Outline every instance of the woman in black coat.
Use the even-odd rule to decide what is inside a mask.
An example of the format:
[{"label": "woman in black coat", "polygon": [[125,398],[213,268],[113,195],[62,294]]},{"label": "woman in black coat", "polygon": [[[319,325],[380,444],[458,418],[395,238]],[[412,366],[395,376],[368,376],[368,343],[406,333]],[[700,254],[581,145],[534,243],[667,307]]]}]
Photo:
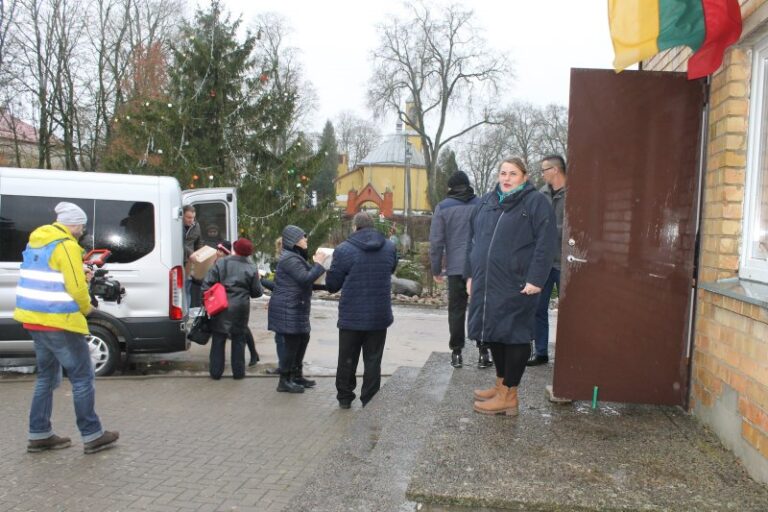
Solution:
[{"label": "woman in black coat", "polygon": [[297,226],[287,225],[282,232],[283,249],[278,262],[275,273],[274,290],[269,302],[268,311],[268,329],[283,336],[285,347],[284,358],[281,362],[279,383],[276,390],[282,392],[301,393],[306,388],[315,386],[315,382],[303,377],[303,361],[310,336],[310,316],[311,298],[314,281],[324,273],[325,269],[322,264],[326,257],[323,253],[313,255],[314,266],[307,261],[307,240],[305,232]]},{"label": "woman in black coat", "polygon": [[257,268],[247,258],[253,253],[253,246],[249,239],[240,238],[233,245],[234,255],[218,259],[208,273],[203,282],[202,291],[204,292],[216,283],[221,283],[226,289],[228,308],[211,318],[212,338],[209,360],[209,372],[212,379],[219,380],[224,372],[225,348],[227,337],[231,337],[231,364],[234,379],[242,379],[245,375],[245,350],[250,310],[250,298],[260,297],[263,293]]},{"label": "woman in black coat", "polygon": [[493,355],[497,374],[496,385],[489,389],[475,391],[475,411],[482,413],[516,415],[518,411],[517,389],[530,356],[530,343],[533,338],[536,307],[539,293],[548,276],[557,246],[557,233],[554,211],[544,196],[528,182],[526,166],[520,158],[511,157],[500,163],[496,188],[484,196],[471,218],[468,250],[466,264],[467,292],[471,295],[468,316],[468,334],[470,338],[488,345]]}]

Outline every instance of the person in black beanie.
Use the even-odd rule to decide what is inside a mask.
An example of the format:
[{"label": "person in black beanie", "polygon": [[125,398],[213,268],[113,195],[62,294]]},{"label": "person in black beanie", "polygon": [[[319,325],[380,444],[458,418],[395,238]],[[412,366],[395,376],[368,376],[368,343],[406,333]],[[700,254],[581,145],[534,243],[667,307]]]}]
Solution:
[{"label": "person in black beanie", "polygon": [[[449,330],[450,334],[449,347],[452,352],[451,365],[456,368],[462,367],[463,363],[462,353],[465,343],[465,322],[468,299],[466,291],[466,282],[463,276],[467,247],[470,217],[479,201],[470,184],[468,176],[463,171],[456,171],[449,177],[447,197],[436,206],[430,228],[430,252],[431,270],[434,280],[438,283],[444,282],[446,275],[448,280],[448,290]],[[485,368],[492,365],[487,348],[481,346],[478,367]]]},{"label": "person in black beanie", "polygon": [[303,229],[294,225],[288,225],[282,231],[283,248],[275,272],[274,290],[268,305],[268,329],[283,336],[285,344],[285,359],[281,361],[280,376],[277,392],[303,393],[304,389],[314,387],[316,382],[303,377],[303,360],[310,337],[310,316],[311,298],[314,281],[326,272],[322,264],[327,256],[323,253],[316,253],[313,257],[314,265],[308,262],[307,237]]}]

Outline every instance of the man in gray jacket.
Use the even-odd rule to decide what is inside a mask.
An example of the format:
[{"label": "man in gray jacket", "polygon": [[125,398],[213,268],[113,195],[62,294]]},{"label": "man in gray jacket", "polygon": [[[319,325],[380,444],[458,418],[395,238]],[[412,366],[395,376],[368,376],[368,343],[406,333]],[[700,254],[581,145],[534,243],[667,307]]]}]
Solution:
[{"label": "man in gray jacket", "polygon": [[[438,283],[442,283],[447,275],[448,281],[449,347],[452,351],[452,366],[459,369],[463,364],[462,353],[465,343],[465,322],[468,297],[466,293],[466,282],[462,276],[464,268],[467,248],[470,217],[479,201],[470,185],[468,176],[463,171],[457,171],[447,180],[449,189],[446,198],[438,204],[434,211],[430,228],[430,250],[431,270],[434,280]],[[479,367],[484,368],[491,365],[488,349],[481,346]]]},{"label": "man in gray jacket", "polygon": [[549,332],[549,302],[554,286],[560,292],[561,253],[562,243],[562,230],[564,214],[564,206],[566,191],[566,163],[561,155],[548,155],[541,160],[541,171],[545,184],[539,191],[547,198],[554,208],[558,235],[558,242],[557,249],[548,278],[542,289],[536,314],[535,338],[534,347],[527,365],[532,366],[547,364],[549,360],[548,354]]}]

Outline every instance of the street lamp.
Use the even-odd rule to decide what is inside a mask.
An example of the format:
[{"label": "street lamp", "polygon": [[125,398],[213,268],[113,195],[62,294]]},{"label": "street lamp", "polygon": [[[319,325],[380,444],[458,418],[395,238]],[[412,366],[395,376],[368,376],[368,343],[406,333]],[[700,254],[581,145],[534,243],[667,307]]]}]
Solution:
[{"label": "street lamp", "polygon": [[406,134],[405,142],[404,165],[404,178],[405,182],[404,193],[405,194],[404,201],[404,213],[405,225],[404,232],[408,236],[409,218],[411,203],[411,194],[410,171],[412,155],[412,147],[408,140]]}]

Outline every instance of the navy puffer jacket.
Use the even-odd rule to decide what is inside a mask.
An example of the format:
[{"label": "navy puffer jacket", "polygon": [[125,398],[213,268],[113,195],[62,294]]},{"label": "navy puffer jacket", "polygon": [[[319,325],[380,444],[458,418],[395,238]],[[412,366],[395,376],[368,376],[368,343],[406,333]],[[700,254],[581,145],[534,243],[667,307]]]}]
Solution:
[{"label": "navy puffer jacket", "polygon": [[326,287],[329,292],[341,291],[337,328],[350,330],[367,331],[386,329],[393,321],[391,302],[391,275],[395,271],[398,260],[394,244],[373,228],[364,228],[352,233],[349,238],[335,249],[331,266],[326,276]]},{"label": "navy puffer jacket", "polygon": [[472,278],[471,293],[468,315],[468,336],[474,340],[488,343],[521,344],[529,343],[534,337],[534,317],[540,295],[524,295],[519,292],[529,283],[542,288],[548,276],[557,246],[557,231],[554,211],[547,199],[527,182],[523,189],[507,198],[500,204],[496,190],[486,194],[473,215],[470,225],[470,237],[465,275]]},{"label": "navy puffer jacket", "polygon": [[325,272],[324,267],[318,263],[310,264],[299,254],[289,249],[283,249],[275,273],[274,290],[269,302],[268,313],[268,330],[282,334],[302,334],[310,332],[310,313],[313,282]]}]

